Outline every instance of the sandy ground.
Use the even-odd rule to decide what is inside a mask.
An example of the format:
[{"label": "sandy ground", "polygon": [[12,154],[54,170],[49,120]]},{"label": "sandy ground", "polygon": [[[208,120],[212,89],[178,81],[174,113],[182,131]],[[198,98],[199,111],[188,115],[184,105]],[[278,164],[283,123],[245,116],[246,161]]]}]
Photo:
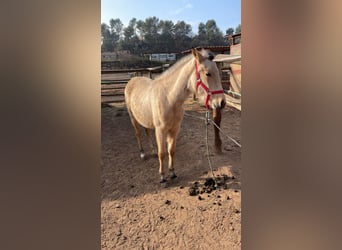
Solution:
[{"label": "sandy ground", "polygon": [[[208,181],[212,177],[206,154],[205,133],[205,125],[204,121],[188,116],[184,117],[177,143],[175,162],[175,170],[178,178],[169,182],[166,188],[159,183],[158,159],[150,153],[147,138],[143,135],[143,143],[148,159],[140,160],[136,139],[125,107],[123,103],[110,106],[102,106],[102,123],[101,188],[102,192],[101,215],[101,249],[241,249],[241,149],[222,134],[222,154],[215,154],[213,128],[209,127],[209,139],[211,160],[215,175],[221,183],[217,189],[210,192],[204,184],[208,185]],[[227,106],[223,111],[221,127],[224,133],[239,141],[241,137],[240,132],[241,112]],[[186,105],[186,113],[195,116],[204,117],[204,108],[195,103],[188,101]],[[196,190],[200,193],[191,196],[189,192]]]}]

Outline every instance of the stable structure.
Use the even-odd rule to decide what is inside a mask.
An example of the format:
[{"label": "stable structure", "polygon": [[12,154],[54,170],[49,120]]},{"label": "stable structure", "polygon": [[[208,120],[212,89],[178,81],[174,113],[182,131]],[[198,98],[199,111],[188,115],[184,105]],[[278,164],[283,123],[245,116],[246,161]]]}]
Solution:
[{"label": "stable structure", "polygon": [[228,41],[228,42],[230,46],[234,45],[241,44],[241,31],[240,33],[236,33],[231,35],[227,35],[223,37]]},{"label": "stable structure", "polygon": [[149,54],[149,60],[151,61],[168,62],[172,62],[176,61],[176,53],[152,53],[154,54]]},{"label": "stable structure", "polygon": [[240,57],[240,59],[230,63],[229,72],[230,70],[230,87],[231,91],[234,95],[235,92],[235,96],[240,96],[241,98],[241,33],[237,33],[237,34],[226,36],[227,41],[228,40],[231,45],[230,46],[230,55],[233,57]]},{"label": "stable structure", "polygon": [[[200,50],[201,49],[205,49],[209,50],[214,53],[217,54],[229,54],[230,52],[230,46],[225,46],[226,45],[222,46],[199,46],[194,49]],[[190,53],[191,53],[191,49],[190,49],[180,52],[184,55]]]},{"label": "stable structure", "polygon": [[227,38],[229,45],[229,54],[217,54],[214,59],[215,63],[216,61],[221,72],[222,86],[225,88],[227,104],[241,111],[241,33],[236,33],[236,34],[224,36],[226,40]]}]

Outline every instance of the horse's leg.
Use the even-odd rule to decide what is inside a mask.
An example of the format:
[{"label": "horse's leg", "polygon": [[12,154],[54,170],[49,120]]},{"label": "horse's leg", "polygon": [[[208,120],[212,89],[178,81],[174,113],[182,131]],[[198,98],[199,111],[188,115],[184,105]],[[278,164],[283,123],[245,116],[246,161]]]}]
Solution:
[{"label": "horse's leg", "polygon": [[140,158],[143,159],[145,158],[145,154],[142,146],[141,139],[141,132],[139,124],[134,117],[130,114],[131,121],[133,126],[135,130],[135,134],[137,139],[140,152]]},{"label": "horse's leg", "polygon": [[164,168],[164,161],[166,153],[165,151],[166,147],[165,148],[166,138],[165,131],[159,128],[155,128],[155,132],[158,149],[158,156],[160,167],[159,166],[159,171],[161,178],[160,183],[166,182],[166,180]]},{"label": "horse's leg", "polygon": [[[222,153],[222,151],[221,146],[222,148],[222,142],[220,137],[220,133],[219,129],[215,126],[214,125],[215,139],[215,145],[216,153]],[[215,122],[218,127],[220,127],[221,119],[221,108],[217,108],[213,110],[213,121]]]},{"label": "horse's leg", "polygon": [[176,146],[176,141],[179,131],[180,126],[177,126],[177,127],[170,131],[169,132],[167,136],[168,153],[168,157],[169,163],[168,167],[170,175],[170,179],[171,177],[172,179],[177,177],[174,170],[174,160],[173,162]]},{"label": "horse's leg", "polygon": [[146,128],[145,127],[145,131],[150,143],[151,151],[152,149],[152,154],[155,154],[155,149],[153,141],[151,136],[150,129]]}]

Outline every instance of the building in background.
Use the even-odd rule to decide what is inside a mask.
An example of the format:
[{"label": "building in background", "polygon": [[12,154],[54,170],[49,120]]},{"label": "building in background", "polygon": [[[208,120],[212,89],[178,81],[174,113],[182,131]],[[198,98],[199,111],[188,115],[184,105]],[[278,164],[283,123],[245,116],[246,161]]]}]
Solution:
[{"label": "building in background", "polygon": [[176,53],[152,53],[154,54],[149,54],[149,60],[152,61],[165,62],[169,62],[176,61]]}]

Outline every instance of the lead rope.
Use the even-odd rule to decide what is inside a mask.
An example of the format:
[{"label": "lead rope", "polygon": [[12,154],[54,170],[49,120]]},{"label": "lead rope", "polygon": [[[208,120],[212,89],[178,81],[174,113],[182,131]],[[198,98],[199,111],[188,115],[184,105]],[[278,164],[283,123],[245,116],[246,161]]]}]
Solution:
[{"label": "lead rope", "polygon": [[[242,147],[240,143],[239,143],[234,139],[228,135],[224,133],[223,132],[221,128],[211,119],[209,118],[204,118],[196,116],[186,113],[184,113],[184,115],[192,118],[203,120],[207,123],[209,119],[209,122],[213,124],[221,133],[221,134],[225,136],[233,142],[239,147],[241,148]],[[207,117],[207,115],[205,116]]]},{"label": "lead rope", "polygon": [[209,165],[213,179],[215,183],[215,190],[218,186],[213,170],[211,162],[210,155],[208,139],[208,124],[209,126],[211,119],[210,121],[209,114],[209,110],[206,111],[205,122],[205,133],[206,145],[207,157]]},{"label": "lead rope", "polygon": [[221,133],[222,134],[232,141],[239,147],[241,148],[241,144],[236,141],[236,140],[229,136],[223,133],[220,127],[211,119],[210,120],[210,121]]}]

